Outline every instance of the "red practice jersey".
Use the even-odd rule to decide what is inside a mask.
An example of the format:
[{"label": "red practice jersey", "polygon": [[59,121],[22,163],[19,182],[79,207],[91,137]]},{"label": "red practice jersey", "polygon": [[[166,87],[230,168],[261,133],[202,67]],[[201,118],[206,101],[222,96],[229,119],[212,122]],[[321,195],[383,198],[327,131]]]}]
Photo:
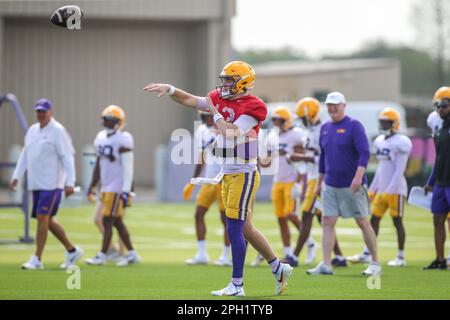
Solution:
[{"label": "red practice jersey", "polygon": [[251,95],[247,95],[235,100],[231,100],[223,99],[220,95],[219,90],[213,90],[208,94],[214,106],[219,105],[218,110],[227,122],[234,122],[242,115],[247,115],[255,118],[259,123],[253,128],[257,135],[262,123],[265,119],[267,114],[267,107],[265,103],[259,98],[255,96]]}]

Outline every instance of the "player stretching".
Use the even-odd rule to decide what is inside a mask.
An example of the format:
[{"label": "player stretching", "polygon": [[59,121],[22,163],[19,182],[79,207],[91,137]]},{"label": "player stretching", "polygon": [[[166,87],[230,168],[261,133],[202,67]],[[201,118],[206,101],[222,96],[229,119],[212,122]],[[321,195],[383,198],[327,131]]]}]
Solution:
[{"label": "player stretching", "polygon": [[[296,114],[306,129],[308,134],[304,148],[306,152],[299,154],[295,154],[289,157],[291,161],[297,164],[306,163],[307,185],[305,196],[301,209],[302,215],[302,223],[296,247],[294,251],[294,256],[298,258],[306,241],[308,248],[308,255],[305,264],[310,264],[314,261],[316,252],[316,247],[310,236],[313,218],[315,214],[320,224],[321,222],[321,210],[316,207],[317,198],[315,191],[319,174],[319,159],[320,151],[319,140],[322,123],[320,117],[320,104],[317,99],[306,97],[299,101],[296,108]],[[336,256],[332,260],[332,266],[339,267],[347,267],[346,259],[343,256],[336,239],[333,250]]]},{"label": "player stretching", "polygon": [[[397,134],[400,127],[400,117],[397,111],[391,108],[385,108],[378,116],[379,121],[380,135],[375,139],[374,144],[376,151],[376,157],[379,162],[374,178],[369,188],[369,197],[371,200],[371,225],[378,236],[380,220],[388,209],[389,209],[397,233],[398,245],[398,250],[396,258],[388,262],[388,266],[406,266],[406,261],[404,255],[404,247],[406,234],[403,222],[404,209],[407,193],[407,183],[404,175],[410,153],[412,149],[412,144],[409,138],[405,135]],[[363,253],[349,258],[349,261],[356,263],[363,262],[368,263],[372,260],[369,251],[366,247]]]},{"label": "player stretching", "polygon": [[63,189],[66,197],[74,193],[75,176],[74,155],[75,151],[70,136],[63,126],[52,117],[52,105],[49,99],[38,99],[35,104],[34,108],[38,122],[32,125],[28,130],[25,136],[25,142],[9,187],[15,192],[19,178],[27,171],[28,190],[32,191],[33,199],[32,217],[37,219],[36,246],[36,251],[29,261],[23,264],[21,268],[32,270],[43,269],[42,256],[49,230],[62,243],[66,250],[66,259],[60,268],[69,268],[79,260],[83,254],[82,249],[74,246],[68,238],[62,225],[57,222],[55,218],[61,200]]},{"label": "player stretching", "polygon": [[[196,199],[196,208],[195,217],[196,233],[198,245],[198,253],[192,258],[185,262],[190,265],[201,264],[207,264],[209,260],[206,249],[206,242],[205,238],[206,234],[205,215],[214,201],[217,201],[222,222],[224,226],[224,246],[222,254],[219,259],[215,261],[215,265],[220,266],[231,266],[231,262],[229,257],[230,247],[230,242],[226,230],[226,216],[221,193],[221,184],[205,184],[201,187]],[[211,113],[203,111],[198,111],[202,120],[202,124],[196,130],[195,135],[196,145],[201,147],[201,151],[199,157],[200,161],[195,168],[193,178],[199,177],[202,171],[204,166],[206,166],[204,175],[208,178],[215,178],[220,171],[220,165],[215,158],[212,152],[216,136],[214,132],[214,119]],[[192,183],[187,183],[183,190],[183,197],[185,201],[190,200],[194,186]]]},{"label": "player stretching", "polygon": [[[278,166],[274,174],[271,195],[271,199],[274,206],[274,212],[279,224],[281,237],[284,248],[285,261],[292,266],[298,266],[298,261],[293,255],[291,244],[291,236],[288,222],[291,221],[299,231],[301,224],[296,213],[297,202],[293,195],[293,188],[299,187],[296,184],[298,176],[296,170],[292,165],[287,158],[295,152],[302,152],[303,135],[302,130],[293,126],[293,117],[291,112],[287,107],[279,106],[272,111],[271,117],[274,127],[279,130],[273,131],[268,135],[268,145],[269,157],[260,160],[261,167],[268,167],[271,165],[273,156],[278,155]],[[263,259],[259,255],[251,266],[257,266]]]},{"label": "player stretching", "polygon": [[[429,114],[429,115],[427,119],[427,124],[430,129],[431,129],[432,133],[432,137],[434,138],[435,134],[442,126],[442,119],[439,115],[439,113],[435,110]],[[442,87],[436,92],[435,99],[437,99],[441,93],[447,92],[448,95],[450,95],[450,87]],[[447,216],[447,222],[449,233],[450,235],[450,211]],[[450,249],[448,255],[447,260],[447,264],[450,268]]]},{"label": "player stretching", "polygon": [[111,105],[102,112],[102,116],[104,129],[99,132],[96,137],[94,143],[97,154],[97,160],[89,190],[94,190],[101,181],[101,201],[103,205],[103,238],[101,251],[93,258],[86,260],[86,263],[92,265],[103,265],[106,261],[106,255],[111,243],[113,225],[117,230],[120,237],[128,251],[128,254],[118,260],[117,266],[126,266],[126,265],[139,262],[139,257],[133,248],[128,231],[123,221],[124,212],[129,203],[133,177],[133,163],[134,159],[133,152],[134,144],[132,135],[128,132],[122,131],[125,120],[125,113],[120,107]]},{"label": "player stretching", "polygon": [[150,83],[143,90],[157,93],[160,97],[168,94],[174,100],[186,106],[203,110],[210,110],[214,115],[215,124],[220,133],[217,138],[216,156],[222,156],[221,170],[223,174],[222,187],[222,193],[227,219],[227,230],[230,238],[232,250],[233,272],[231,281],[226,288],[211,292],[216,296],[244,296],[243,281],[243,274],[246,252],[246,240],[264,257],[270,266],[275,277],[276,286],[275,295],[282,294],[286,289],[288,279],[292,271],[292,267],[283,263],[277,258],[268,241],[252,223],[252,211],[255,195],[259,186],[260,178],[257,168],[257,138],[260,127],[267,114],[267,108],[263,101],[247,92],[254,86],[255,73],[252,67],[245,62],[235,61],[224,66],[219,78],[223,84],[217,89],[212,91],[205,97],[200,97],[187,93],[168,84],[158,84]]}]

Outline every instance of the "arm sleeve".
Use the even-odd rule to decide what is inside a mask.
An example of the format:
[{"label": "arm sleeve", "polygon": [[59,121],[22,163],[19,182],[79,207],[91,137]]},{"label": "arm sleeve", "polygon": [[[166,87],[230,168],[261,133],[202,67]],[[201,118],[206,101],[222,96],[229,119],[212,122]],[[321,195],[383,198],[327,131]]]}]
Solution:
[{"label": "arm sleeve", "polygon": [[12,178],[13,180],[15,179],[19,180],[24,174],[26,170],[26,160],[27,162],[26,155],[26,149],[27,148],[23,147],[14,171]]},{"label": "arm sleeve", "polygon": [[126,152],[122,152],[120,155],[123,168],[123,179],[122,192],[126,192],[127,193],[131,192],[132,185],[134,172],[134,156],[133,151],[128,151]]},{"label": "arm sleeve", "polygon": [[198,100],[197,107],[198,109],[204,111],[206,111],[208,108],[208,104],[207,99],[206,97],[202,97]]},{"label": "arm sleeve", "polygon": [[385,192],[385,193],[390,194],[394,194],[398,193],[399,185],[399,183],[401,183],[403,176],[405,172],[408,160],[408,153],[399,153],[396,158],[395,161],[395,167],[394,174],[391,179],[391,181]]},{"label": "arm sleeve", "polygon": [[75,152],[70,136],[66,130],[62,129],[58,134],[56,141],[56,150],[60,159],[62,163],[63,168],[66,174],[67,174],[66,185],[72,187],[75,185],[75,179],[76,173],[75,169],[74,156]]},{"label": "arm sleeve", "polygon": [[[198,100],[197,107],[199,110],[206,111],[208,110],[208,104],[207,97],[203,97]],[[208,93],[208,95],[210,98],[213,105],[216,105],[218,103],[219,95],[219,91],[217,90],[213,90]]]},{"label": "arm sleeve", "polygon": [[352,133],[355,147],[359,155],[358,166],[367,168],[370,156],[369,144],[367,136],[365,132],[365,130],[362,124],[358,122],[355,122]]},{"label": "arm sleeve", "polygon": [[242,115],[233,123],[233,124],[238,127],[240,131],[240,135],[243,135],[249,131],[259,123],[259,121],[253,117],[246,114]]}]

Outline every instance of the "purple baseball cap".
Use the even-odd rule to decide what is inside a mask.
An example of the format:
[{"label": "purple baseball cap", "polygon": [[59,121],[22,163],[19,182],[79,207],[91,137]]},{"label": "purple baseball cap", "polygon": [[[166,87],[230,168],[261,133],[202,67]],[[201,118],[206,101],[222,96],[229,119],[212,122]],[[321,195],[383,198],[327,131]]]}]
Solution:
[{"label": "purple baseball cap", "polygon": [[52,106],[52,102],[50,100],[42,98],[43,99],[40,99],[36,100],[34,107],[35,112],[36,111],[41,110],[47,111],[51,110]]}]

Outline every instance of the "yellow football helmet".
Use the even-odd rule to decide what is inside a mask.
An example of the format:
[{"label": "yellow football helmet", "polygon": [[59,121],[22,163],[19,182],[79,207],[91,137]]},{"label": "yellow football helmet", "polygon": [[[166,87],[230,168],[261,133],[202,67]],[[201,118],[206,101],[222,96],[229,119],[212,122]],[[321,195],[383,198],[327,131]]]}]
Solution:
[{"label": "yellow football helmet", "polygon": [[222,98],[226,98],[234,95],[241,94],[245,93],[253,88],[255,79],[255,72],[253,68],[247,63],[242,61],[233,61],[225,65],[218,78],[222,81],[222,85],[218,87]]},{"label": "yellow football helmet", "polygon": [[272,111],[271,116],[272,120],[279,119],[283,121],[282,129],[286,130],[292,127],[293,123],[293,116],[291,111],[287,107],[283,106],[278,106]]},{"label": "yellow football helmet", "polygon": [[389,133],[397,132],[400,128],[400,116],[398,112],[394,109],[389,107],[384,109],[379,113],[378,119],[379,121],[380,131],[385,134],[391,132]]},{"label": "yellow football helmet", "polygon": [[102,115],[102,119],[105,120],[112,120],[115,124],[114,130],[119,130],[123,128],[125,121],[125,113],[121,107],[115,105],[111,105],[109,106],[103,110]]},{"label": "yellow football helmet", "polygon": [[297,103],[296,112],[297,116],[301,119],[306,126],[308,122],[312,124],[316,123],[320,118],[320,103],[317,99],[309,97],[307,97],[302,99]]},{"label": "yellow football helmet", "polygon": [[444,99],[450,99],[450,87],[447,87],[446,86],[439,88],[435,93],[433,99],[435,101],[440,101]]}]

